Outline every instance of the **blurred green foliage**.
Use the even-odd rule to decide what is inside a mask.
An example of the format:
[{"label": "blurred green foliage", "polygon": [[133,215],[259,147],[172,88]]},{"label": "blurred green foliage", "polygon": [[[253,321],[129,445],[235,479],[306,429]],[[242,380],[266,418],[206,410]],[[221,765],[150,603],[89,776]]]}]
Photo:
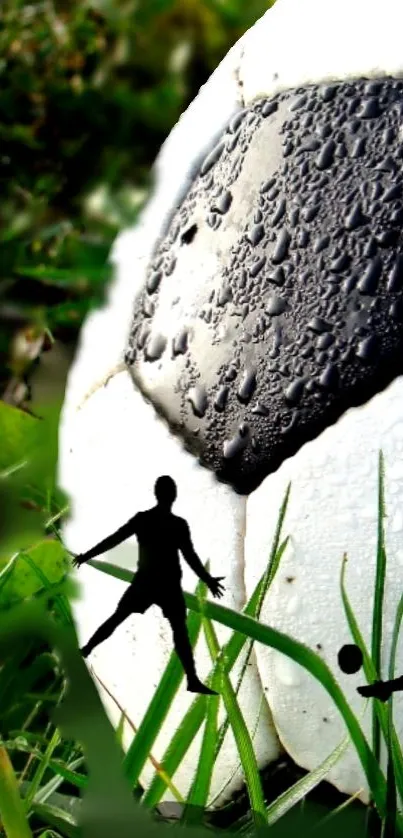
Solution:
[{"label": "blurred green foliage", "polygon": [[[31,394],[32,373],[58,346],[74,349],[81,324],[89,310],[102,302],[110,273],[106,258],[118,230],[134,222],[151,187],[151,166],[166,135],[231,46],[271,4],[269,0],[139,0],[3,0],[0,4],[0,369],[0,610],[11,619],[20,600],[33,599],[44,603],[56,622],[71,624],[69,599],[74,593],[72,580],[65,579],[70,560],[60,541],[60,526],[68,505],[56,482],[58,423],[62,390],[60,383],[46,405]],[[77,795],[88,783],[86,759],[77,741],[62,739],[48,712],[58,706],[67,684],[56,652],[34,637],[13,642],[0,657],[1,736],[0,756],[9,773],[9,789],[2,789],[2,801],[12,798],[12,786],[19,789],[34,834],[45,836],[77,836]],[[0,833],[5,825],[5,808],[0,814]]]},{"label": "blurred green foliage", "polygon": [[33,325],[37,336],[53,335],[57,340],[74,343],[80,326],[89,309],[102,301],[109,270],[106,261],[110,246],[118,230],[134,221],[150,187],[150,169],[159,148],[177,119],[234,42],[271,4],[271,0],[109,0],[33,0],[3,0],[0,9],[0,181],[2,192],[0,219],[0,396],[15,404],[27,403],[30,374],[46,344],[16,356],[15,335],[25,336]]},{"label": "blurred green foliage", "polygon": [[[59,413],[57,408],[48,406],[43,409],[41,418],[36,418],[15,407],[0,401],[0,439],[4,442],[0,447],[0,571],[14,553],[31,549],[43,538],[57,534],[57,525],[60,521],[61,512],[66,505],[64,494],[56,485],[57,441],[58,419]],[[0,602],[3,602],[1,575],[0,573]],[[47,559],[44,564],[49,565]]]}]

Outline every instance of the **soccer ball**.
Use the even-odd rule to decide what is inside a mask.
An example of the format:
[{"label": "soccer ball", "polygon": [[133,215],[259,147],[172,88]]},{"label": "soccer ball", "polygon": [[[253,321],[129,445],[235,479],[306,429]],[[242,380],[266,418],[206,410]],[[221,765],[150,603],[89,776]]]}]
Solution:
[{"label": "soccer ball", "polygon": [[[384,452],[387,566],[382,657],[387,662],[403,564],[403,479],[402,286],[403,8],[397,0],[338,0],[280,0],[232,48],[169,135],[157,160],[153,194],[136,227],[119,234],[111,255],[115,274],[106,305],[88,317],[67,385],[60,430],[60,484],[71,496],[72,514],[63,534],[69,550],[83,552],[114,531],[137,511],[154,505],[153,486],[159,474],[171,474],[179,491],[173,511],[187,519],[197,553],[215,576],[225,576],[224,605],[241,611],[266,568],[281,503],[290,480],[291,492],[283,533],[291,537],[263,606],[261,621],[301,641],[322,656],[334,674],[357,716],[366,708],[357,690],[364,673],[344,674],[337,665],[340,647],[352,642],[339,592],[342,555],[347,552],[346,588],[365,641],[370,645],[376,555],[378,451]],[[315,769],[345,737],[344,721],[325,690],[304,668],[277,651],[256,643],[238,697],[261,768],[285,751],[305,769]],[[135,727],[140,724],[173,648],[170,627],[156,605],[143,615],[132,615],[90,658],[108,714],[117,726],[122,706]],[[82,592],[73,609],[82,643],[114,609],[126,585],[85,564],[77,575]],[[244,780],[230,728],[213,771],[211,795],[220,806]],[[368,784],[352,745],[326,776],[339,790],[368,800]],[[194,697],[182,686],[154,744],[153,756],[159,760]],[[201,730],[172,780],[186,797],[198,762]],[[136,569],[137,545],[135,537],[105,555],[109,562]],[[196,649],[197,674],[204,679],[212,664],[203,636]],[[197,578],[183,560],[183,589],[194,592]],[[398,694],[394,705],[397,736],[403,733],[403,714]],[[147,788],[155,772],[148,760],[140,779]],[[372,719],[370,702],[361,724],[369,738]],[[220,645],[229,638],[230,629],[216,625]],[[244,660],[242,655],[230,677],[235,685]],[[397,675],[402,671],[403,655],[398,648]],[[127,725],[126,744],[134,735]]]}]

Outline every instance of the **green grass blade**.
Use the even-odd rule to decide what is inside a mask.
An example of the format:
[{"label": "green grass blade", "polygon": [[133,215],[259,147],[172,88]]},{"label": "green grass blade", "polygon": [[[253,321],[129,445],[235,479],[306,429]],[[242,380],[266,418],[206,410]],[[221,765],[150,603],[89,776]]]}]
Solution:
[{"label": "green grass blade", "polygon": [[[79,789],[85,789],[88,784],[88,777],[76,771],[75,768],[79,767],[83,762],[83,757],[79,757],[71,765],[63,765],[60,761],[52,760],[49,761],[49,767],[60,778],[60,786],[64,780]],[[44,802],[45,798],[42,797],[44,791],[47,786],[42,786],[39,790],[35,798],[37,802]],[[55,784],[52,788],[52,794],[59,786]]]},{"label": "green grass blade", "polygon": [[387,786],[386,809],[386,814],[382,826],[382,838],[384,834],[387,838],[391,835],[396,836],[397,805],[395,776],[394,773],[393,756],[391,750],[391,744],[393,732],[392,714],[392,710],[391,706],[393,701],[391,696],[388,702],[389,706],[388,721],[388,736],[387,747],[388,751],[387,768]]},{"label": "green grass blade", "polygon": [[14,570],[15,565],[18,555],[16,553],[2,569],[0,573],[0,593],[4,587],[9,580]]},{"label": "green grass blade", "polygon": [[112,563],[96,559],[92,559],[87,562],[87,564],[97,569],[122,581],[130,583],[133,579],[134,575],[134,572],[118,566]]},{"label": "green grass blade", "polygon": [[[266,824],[266,809],[261,781],[255,754],[247,726],[237,700],[228,673],[224,670],[222,674],[221,689],[222,695],[238,750],[256,828]],[[213,663],[220,654],[220,648],[215,630],[210,619],[203,616],[203,624],[206,640]]]},{"label": "green grass blade", "polygon": [[[376,762],[355,716],[349,707],[343,694],[329,669],[324,662],[307,647],[288,637],[282,633],[261,624],[248,616],[247,609],[241,614],[207,600],[203,607],[204,615],[233,629],[235,633],[230,639],[227,646],[232,642],[232,650],[238,646],[239,652],[243,644],[236,632],[264,643],[291,657],[294,661],[303,666],[320,681],[333,699],[343,717],[349,731],[368,780],[369,786],[375,789],[375,801],[381,816],[386,814],[386,786],[385,779]],[[185,593],[186,606],[191,610],[200,613],[201,607],[197,597],[191,594]],[[258,593],[263,581],[257,585],[251,601],[258,599]],[[120,573],[122,569],[116,569]],[[133,574],[129,575],[130,580]]]},{"label": "green grass blade", "polygon": [[265,574],[257,608],[257,618],[259,618],[264,599],[268,589],[272,582],[277,572],[282,553],[283,553],[286,545],[285,542],[281,553],[279,549],[279,544],[281,532],[286,512],[288,505],[291,488],[291,482],[287,487],[283,501],[281,505],[274,538],[267,569]]},{"label": "green grass blade", "polygon": [[[351,743],[351,739],[348,733],[343,740],[319,766],[301,778],[290,787],[268,806],[266,811],[268,824],[270,827],[283,817],[295,806],[303,801],[307,795],[325,779],[329,771],[337,762]],[[248,828],[246,823],[242,830]]]},{"label": "green grass blade", "polygon": [[[205,696],[199,696],[192,703],[166,750],[161,762],[168,775],[173,776],[187,752],[199,730],[204,718],[205,710]],[[222,656],[226,662],[226,671],[230,672],[235,663],[247,640],[246,636],[235,631],[223,647]],[[154,807],[160,802],[166,787],[161,777],[155,776],[142,800],[145,806]],[[243,611],[244,614],[255,615],[264,579],[263,575]],[[184,593],[187,607],[191,607],[192,595]]]},{"label": "green grass blade", "polygon": [[[149,753],[161,727],[168,713],[177,691],[184,676],[184,671],[181,663],[175,651],[173,651],[157,688],[124,759],[124,767],[125,773],[132,786],[136,785]],[[200,632],[201,624],[200,613],[190,613],[187,618],[187,625],[191,646],[195,646]],[[197,587],[196,593],[206,586],[200,582]]]},{"label": "green grass blade", "polygon": [[[194,700],[168,746],[161,762],[162,767],[168,776],[172,777],[186,754],[202,723],[205,715],[205,696],[199,696]],[[227,673],[231,670],[248,639],[245,635],[234,632],[233,633],[222,650],[225,657]],[[132,581],[134,573],[111,563],[94,559],[87,562],[98,570],[128,583]],[[144,805],[154,808],[160,801],[166,788],[166,784],[161,776],[156,775],[142,798]],[[264,580],[264,574],[257,584],[249,601],[242,612],[253,616],[256,612]],[[185,602],[189,609],[193,601],[193,595],[184,592]]]},{"label": "green grass blade", "polygon": [[[291,483],[289,483],[280,509],[274,537],[267,568],[259,583],[258,592],[254,605],[249,611],[250,615],[259,619],[265,597],[270,586],[277,572],[281,559],[289,540],[289,535],[285,538],[279,548],[278,545],[285,516],[288,504],[291,487]],[[235,690],[235,695],[237,698],[251,656],[254,640],[249,641],[247,652],[240,672]],[[216,751],[216,758],[217,758],[222,746],[229,724],[228,715],[221,726],[217,740]],[[254,732],[257,730],[263,704],[265,698],[262,693],[262,699],[259,705],[258,714],[254,728]],[[214,799],[214,802],[221,794],[227,785],[231,782],[232,778],[238,769],[238,766],[220,790]],[[226,654],[228,662],[230,668],[232,668],[231,655]],[[254,733],[252,733],[252,742],[254,738]]]},{"label": "green grass blade", "polygon": [[320,765],[299,780],[282,794],[267,808],[268,824],[272,825],[282,817],[294,806],[301,802],[319,783],[323,781],[331,768],[336,764],[347,748],[351,743],[351,739],[349,733],[342,741]]},{"label": "green grass blade", "polygon": [[[279,631],[258,622],[250,617],[207,600],[203,606],[203,615],[223,624],[285,654],[308,671],[319,681],[329,694],[341,714],[348,729],[367,778],[370,788],[374,790],[374,800],[381,816],[385,816],[386,806],[386,782],[377,762],[374,757],[362,730],[343,693],[326,663],[308,647]],[[191,609],[200,612],[201,606],[196,597],[188,595]]]},{"label": "green grass blade", "polygon": [[[401,802],[403,798],[403,789],[397,778],[403,771],[403,762],[399,757],[394,755],[393,745],[395,733],[393,722],[393,692],[388,702],[388,726],[387,749],[388,753],[387,770],[387,812],[384,824],[384,830],[387,835],[394,833],[395,828],[397,811],[396,785],[397,784]],[[395,670],[397,646],[403,614],[403,594],[399,601],[396,612],[392,637],[392,642],[390,655],[388,676],[389,680],[393,680],[395,676]]]},{"label": "green grass blade", "polygon": [[40,788],[41,783],[50,761],[55,750],[60,743],[61,737],[58,729],[55,729],[53,734],[41,759],[30,784],[28,791],[25,798],[25,803],[26,811],[29,813],[33,802]]},{"label": "green grass blade", "polygon": [[[241,767],[239,762],[228,776],[225,782],[217,792],[215,796],[211,798],[209,804],[211,808],[217,800],[223,793],[230,784],[235,776],[238,772]],[[265,702],[265,697],[262,692],[259,704],[258,711],[255,723],[252,731],[250,735],[253,744],[255,738],[261,714],[262,708]],[[235,691],[235,696],[237,697],[236,689]]]},{"label": "green grass blade", "polygon": [[116,730],[116,735],[120,746],[123,750],[123,737],[124,729],[125,715],[122,711],[121,713],[119,723]]},{"label": "green grass blade", "polygon": [[[274,556],[274,561],[270,557],[269,568],[269,572],[262,578],[256,603],[256,608],[251,610],[250,615],[259,618],[262,605],[263,605],[264,598],[277,570],[281,558],[288,543],[289,537],[287,536]],[[236,697],[238,695],[250,658],[254,642],[252,639],[248,645],[246,656],[240,672],[235,690]],[[216,746],[216,759],[220,751],[229,723],[228,715],[220,728]],[[232,669],[232,657],[233,653],[223,652]],[[270,573],[270,568],[275,565],[275,571]]]},{"label": "green grass blade", "polygon": [[[58,760],[50,759],[47,766],[54,772],[56,776],[40,787],[35,796],[35,802],[44,802],[65,780],[78,788],[86,788],[88,784],[88,779],[87,775],[79,774],[75,769],[81,766],[85,757],[81,756],[72,761],[70,764],[65,764]],[[18,731],[13,733],[15,739],[3,742],[3,744],[9,751],[14,750],[28,754],[34,759],[41,760],[41,755],[38,751],[38,745],[47,745],[46,737],[35,734],[28,731]],[[16,741],[17,736],[23,737],[28,741],[25,745],[20,742]],[[34,742],[35,746],[29,744],[29,741]]]},{"label": "green grass blade", "polygon": [[[280,509],[266,571],[262,579],[255,611],[252,615],[259,619],[264,600],[268,590],[277,572],[281,558],[287,545],[289,537],[285,539],[279,548],[279,542],[282,528],[288,504],[291,486],[289,482]],[[254,642],[250,640],[244,662],[239,677],[236,688],[236,695],[238,695],[250,658]],[[222,746],[229,722],[228,717],[226,717],[218,736],[216,753],[217,757]]]},{"label": "green grass blade", "polygon": [[[201,695],[195,698],[186,714],[171,740],[161,761],[161,765],[166,773],[172,777],[179,766],[198,732],[202,724],[205,717],[207,696]],[[153,779],[148,789],[144,794],[142,798],[142,804],[153,809],[160,802],[167,786],[161,775],[156,774]]]},{"label": "green grass blade", "polygon": [[32,838],[32,834],[25,813],[24,805],[20,797],[17,781],[12,764],[5,748],[0,745],[0,810],[1,822],[7,838]]},{"label": "green grass blade", "polygon": [[[69,767],[61,768],[60,764],[55,763],[52,759],[49,762],[49,768],[55,771],[55,776],[53,777],[38,789],[32,804],[32,812],[37,804],[45,804],[48,800],[60,787],[65,779],[73,784],[84,790],[88,787],[88,776],[78,775],[73,769],[82,762],[82,757],[71,763]],[[81,778],[78,785],[77,778]]]},{"label": "green grass blade", "polygon": [[[47,593],[54,593],[56,586],[50,582],[46,575],[43,572],[27,553],[21,551],[19,557],[25,561],[41,581],[44,588]],[[64,622],[71,625],[73,622],[67,599],[63,594],[56,594],[54,595],[55,603]]]},{"label": "green grass blade", "polygon": [[[158,761],[154,757],[151,750],[148,755],[149,760],[153,765],[157,773],[160,774],[164,781],[176,800],[181,803],[185,802],[176,787],[173,783],[171,778],[163,769]],[[96,678],[120,711],[123,722],[126,720],[135,735],[136,735],[138,731],[126,712],[116,698],[106,686],[99,676],[99,675],[93,672],[95,678]],[[123,740],[117,737],[120,744],[122,745]]]},{"label": "green grass blade", "polygon": [[68,838],[82,838],[82,829],[77,824],[75,820],[71,814],[60,808],[49,804],[35,804],[33,808],[34,812],[42,821],[59,830],[62,834]]},{"label": "green grass blade", "polygon": [[[342,600],[347,620],[354,642],[358,645],[362,652],[363,656],[363,668],[368,684],[373,682],[378,679],[375,667],[367,649],[346,592],[344,580],[347,558],[344,554],[342,563],[340,583]],[[401,745],[394,728],[393,727],[391,744],[397,783],[398,783],[399,793],[403,793],[403,761]],[[388,714],[387,707],[381,702],[375,699],[374,701],[375,707],[386,744],[388,740]],[[395,632],[399,632],[395,622]]]},{"label": "green grass blade", "polygon": [[[214,756],[215,744],[217,733],[217,724],[220,699],[220,695],[216,696],[207,696],[206,720],[196,773],[187,799],[185,808],[180,822],[185,825],[193,826],[202,824],[207,803],[215,761]],[[209,680],[209,686],[213,689],[219,690],[221,679],[221,674],[218,669]]]},{"label": "green grass blade", "polygon": [[[379,455],[378,500],[378,522],[376,568],[374,600],[372,632],[372,659],[377,675],[377,679],[381,679],[381,658],[383,607],[386,565],[386,557],[383,520],[385,516],[384,497],[384,462],[382,450]],[[373,750],[375,758],[379,761],[380,757],[380,730],[379,719],[374,703],[372,708],[373,714],[372,725]]]}]

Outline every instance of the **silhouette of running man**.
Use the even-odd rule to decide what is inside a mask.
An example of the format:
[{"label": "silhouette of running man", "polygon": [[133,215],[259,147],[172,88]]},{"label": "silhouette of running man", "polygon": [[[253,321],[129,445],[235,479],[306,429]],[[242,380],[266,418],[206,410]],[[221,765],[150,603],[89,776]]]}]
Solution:
[{"label": "silhouette of running man", "polygon": [[206,584],[215,597],[221,597],[225,589],[221,582],[224,577],[212,577],[206,570],[194,549],[186,520],[172,513],[171,508],[177,494],[176,482],[167,474],[157,479],[154,490],[157,501],[156,506],[138,513],[114,533],[86,552],[75,556],[73,564],[77,566],[119,544],[133,534],[137,536],[139,544],[139,559],[137,572],[119,602],[115,611],[97,630],[81,651],[84,657],[88,656],[95,647],[109,637],[120,624],[132,613],[138,612],[143,613],[153,604],[157,604],[171,624],[175,649],[186,673],[188,691],[206,694],[218,694],[201,682],[197,676],[186,624],[186,606],[181,584],[182,574],[178,551],[179,549],[191,568]]}]

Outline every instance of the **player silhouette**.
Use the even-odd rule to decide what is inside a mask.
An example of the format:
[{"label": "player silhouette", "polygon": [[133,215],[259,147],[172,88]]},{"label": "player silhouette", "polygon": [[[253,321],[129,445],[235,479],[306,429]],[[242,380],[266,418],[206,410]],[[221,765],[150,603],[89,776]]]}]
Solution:
[{"label": "player silhouette", "polygon": [[171,508],[177,494],[176,482],[167,474],[157,479],[154,490],[157,501],[156,506],[138,513],[114,533],[86,552],[75,556],[73,563],[78,567],[84,562],[119,544],[133,534],[137,536],[139,544],[139,559],[137,572],[119,602],[115,611],[97,630],[81,651],[84,657],[88,656],[95,647],[109,637],[120,624],[132,613],[138,612],[143,613],[153,604],[157,604],[171,624],[175,649],[187,675],[187,689],[192,692],[207,694],[218,694],[202,683],[197,676],[186,624],[186,606],[181,585],[182,574],[178,551],[179,549],[191,568],[206,584],[215,597],[221,597],[225,589],[221,582],[224,577],[213,577],[207,572],[193,547],[187,522],[182,518],[173,514]]}]

